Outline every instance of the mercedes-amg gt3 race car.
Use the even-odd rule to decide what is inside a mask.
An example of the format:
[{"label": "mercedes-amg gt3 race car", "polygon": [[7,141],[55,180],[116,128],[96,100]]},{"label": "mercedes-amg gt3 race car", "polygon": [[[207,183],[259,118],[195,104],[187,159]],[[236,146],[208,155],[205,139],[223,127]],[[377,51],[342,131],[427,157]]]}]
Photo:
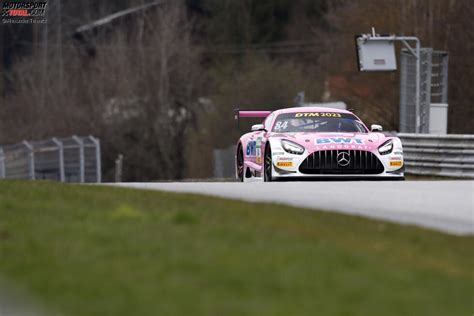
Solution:
[{"label": "mercedes-amg gt3 race car", "polygon": [[236,176],[241,181],[257,178],[270,181],[298,178],[369,178],[404,179],[403,154],[402,144],[399,138],[385,135],[381,133],[382,127],[378,125],[372,125],[370,131],[366,126],[355,114],[349,111],[322,107],[295,107],[273,111],[242,111],[236,110],[236,119],[243,117],[260,117],[265,118],[262,124],[252,125],[252,131],[243,135],[237,143],[236,160]]}]

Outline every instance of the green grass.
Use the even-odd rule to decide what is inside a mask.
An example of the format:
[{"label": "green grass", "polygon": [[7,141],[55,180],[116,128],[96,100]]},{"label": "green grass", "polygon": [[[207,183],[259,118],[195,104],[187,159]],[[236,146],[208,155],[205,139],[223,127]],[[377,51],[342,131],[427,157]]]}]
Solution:
[{"label": "green grass", "polygon": [[64,185],[44,182],[0,182],[0,275],[26,290],[41,302],[64,315],[286,315],[473,315],[474,267],[473,237],[457,237],[409,226],[404,226],[356,217],[269,204],[256,204],[185,194],[175,194],[95,186]]}]

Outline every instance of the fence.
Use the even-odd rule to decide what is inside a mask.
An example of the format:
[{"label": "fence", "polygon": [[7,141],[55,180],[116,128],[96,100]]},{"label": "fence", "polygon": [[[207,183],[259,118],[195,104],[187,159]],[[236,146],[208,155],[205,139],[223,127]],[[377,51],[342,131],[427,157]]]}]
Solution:
[{"label": "fence", "polygon": [[100,141],[92,136],[85,137],[71,136],[73,137],[63,139],[55,138],[39,141],[24,141],[15,145],[0,146],[0,179],[44,179],[55,180],[63,182],[101,182],[101,160]]},{"label": "fence", "polygon": [[474,178],[474,135],[440,135],[418,134],[408,134],[403,133],[396,135],[401,139],[403,146],[406,172],[412,174],[433,175],[459,177]]},{"label": "fence", "polygon": [[[430,48],[423,48],[420,52],[421,65],[420,72],[420,132],[423,133],[430,133],[430,107],[432,103],[436,103],[447,104],[448,72],[448,53],[440,51],[434,51]],[[408,50],[403,49],[400,56],[400,131],[406,133],[416,133],[416,57],[411,54]]]}]

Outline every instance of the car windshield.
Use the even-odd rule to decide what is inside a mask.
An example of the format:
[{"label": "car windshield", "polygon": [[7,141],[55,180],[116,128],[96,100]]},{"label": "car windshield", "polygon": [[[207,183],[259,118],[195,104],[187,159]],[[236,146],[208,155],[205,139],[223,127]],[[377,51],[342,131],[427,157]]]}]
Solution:
[{"label": "car windshield", "polygon": [[299,112],[295,113],[288,113],[280,114],[276,119],[272,132],[338,132],[361,133],[365,133],[368,131],[363,124],[359,121],[357,117],[349,113],[327,112]]}]

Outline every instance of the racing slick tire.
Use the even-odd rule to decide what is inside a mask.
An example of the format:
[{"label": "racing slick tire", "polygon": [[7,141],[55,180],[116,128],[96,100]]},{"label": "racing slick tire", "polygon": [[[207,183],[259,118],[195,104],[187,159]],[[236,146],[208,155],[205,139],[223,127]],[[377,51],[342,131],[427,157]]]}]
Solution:
[{"label": "racing slick tire", "polygon": [[270,145],[267,145],[265,149],[264,162],[264,168],[263,172],[264,176],[264,182],[272,182],[273,180],[273,175],[272,177],[273,169],[272,156],[271,149]]},{"label": "racing slick tire", "polygon": [[244,182],[245,170],[244,161],[244,157],[242,149],[242,146],[239,144],[237,151],[237,157],[236,162],[237,166],[236,167],[237,173],[237,177],[239,182]]}]

